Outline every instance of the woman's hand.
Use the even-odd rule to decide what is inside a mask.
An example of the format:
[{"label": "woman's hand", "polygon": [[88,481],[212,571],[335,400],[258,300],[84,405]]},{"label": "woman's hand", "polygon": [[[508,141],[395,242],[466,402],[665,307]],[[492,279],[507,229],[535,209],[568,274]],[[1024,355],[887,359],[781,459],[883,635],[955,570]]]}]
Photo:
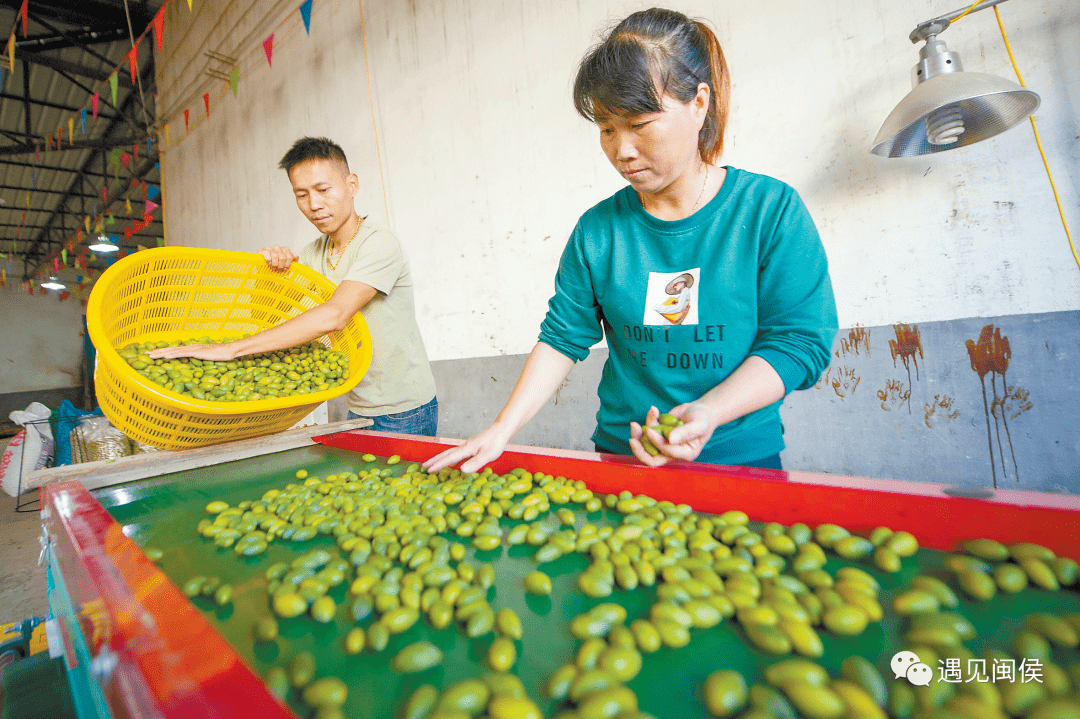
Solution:
[{"label": "woman's hand", "polygon": [[485,430],[457,447],[446,450],[423,463],[422,467],[425,472],[433,473],[464,460],[459,469],[465,474],[479,470],[499,457],[503,452],[513,434],[498,424],[494,424]]},{"label": "woman's hand", "polygon": [[189,357],[201,360],[229,362],[237,356],[231,342],[225,344],[195,344],[158,348],[146,353],[152,359],[171,359],[183,357]]},{"label": "woman's hand", "polygon": [[[691,461],[697,458],[719,423],[719,418],[714,408],[706,402],[700,400],[672,407],[670,414],[682,420],[684,424],[673,428],[666,439],[654,426],[658,424],[659,410],[653,405],[647,414],[645,428],[635,422],[631,422],[631,436],[629,443],[634,456],[647,466],[656,467],[663,466],[673,459]],[[641,442],[643,432],[659,452],[655,457],[646,452]]]},{"label": "woman's hand", "polygon": [[298,261],[299,257],[289,248],[275,245],[258,250],[263,256],[271,270],[277,272],[283,272],[288,270],[292,263]]}]

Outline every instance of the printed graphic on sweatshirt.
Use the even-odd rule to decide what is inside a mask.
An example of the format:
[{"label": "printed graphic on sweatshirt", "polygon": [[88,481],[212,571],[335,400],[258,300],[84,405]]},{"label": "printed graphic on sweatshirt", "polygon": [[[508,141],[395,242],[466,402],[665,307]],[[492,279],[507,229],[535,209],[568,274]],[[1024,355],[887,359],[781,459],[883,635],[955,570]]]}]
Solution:
[{"label": "printed graphic on sweatshirt", "polygon": [[674,273],[660,273],[650,272],[645,298],[645,304],[643,324],[649,326],[698,325],[697,297],[699,293],[698,282],[701,268],[694,268]]}]

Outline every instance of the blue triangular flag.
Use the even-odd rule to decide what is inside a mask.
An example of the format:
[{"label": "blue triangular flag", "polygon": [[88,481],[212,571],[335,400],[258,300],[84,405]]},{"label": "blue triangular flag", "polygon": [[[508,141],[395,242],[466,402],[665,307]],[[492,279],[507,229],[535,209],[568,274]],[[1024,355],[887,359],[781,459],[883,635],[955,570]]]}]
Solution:
[{"label": "blue triangular flag", "polygon": [[156,168],[159,172],[161,169],[160,162],[156,163],[155,164],[155,170]]},{"label": "blue triangular flag", "polygon": [[313,0],[305,0],[305,2],[299,7],[305,26],[306,33],[310,35],[310,22]]},{"label": "blue triangular flag", "polygon": [[157,197],[161,193],[158,187],[150,185],[147,185],[147,194],[146,198],[151,200]]},{"label": "blue triangular flag", "polygon": [[85,134],[86,130],[85,131],[86,123],[86,118],[87,112],[85,107],[83,107],[80,112],[81,130],[82,134]]},{"label": "blue triangular flag", "polygon": [[151,138],[147,137],[147,153],[148,157],[152,155],[152,151]]}]

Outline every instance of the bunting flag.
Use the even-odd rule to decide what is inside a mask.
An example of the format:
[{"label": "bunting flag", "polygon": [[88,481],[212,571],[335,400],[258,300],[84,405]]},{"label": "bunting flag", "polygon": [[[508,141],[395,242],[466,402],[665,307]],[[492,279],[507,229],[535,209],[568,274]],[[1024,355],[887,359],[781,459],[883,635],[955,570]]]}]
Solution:
[{"label": "bunting flag", "polygon": [[162,248],[165,244],[164,239],[163,237],[159,237],[157,238],[156,238],[158,246]]},{"label": "bunting flag", "polygon": [[[61,148],[62,131],[62,127],[57,127],[57,149],[60,150]],[[70,143],[70,136],[69,138],[69,145]]]},{"label": "bunting flag", "polygon": [[90,220],[89,216],[85,216],[87,217],[84,217],[84,225],[86,229],[86,232],[89,233],[90,231]]},{"label": "bunting flag", "polygon": [[92,97],[92,112],[93,120],[96,122],[98,112],[99,96],[99,92],[95,92]]},{"label": "bunting flag", "polygon": [[71,292],[67,290],[63,290],[59,295],[59,300],[62,302],[71,297]]},{"label": "bunting flag", "polygon": [[23,0],[19,13],[22,19],[23,33],[24,38],[28,35],[28,0]]},{"label": "bunting flag", "polygon": [[112,211],[110,210],[107,215],[107,218],[105,222],[105,226],[110,226],[114,224],[115,220],[114,216]]},{"label": "bunting flag", "polygon": [[189,109],[184,109],[183,113],[185,125],[185,133],[189,132]]},{"label": "bunting flag", "polygon": [[136,233],[140,231],[148,224],[141,221],[135,221],[133,224],[133,232]]},{"label": "bunting flag", "polygon": [[305,26],[305,30],[308,35],[310,34],[310,22],[313,0],[305,0],[305,2],[300,5],[299,9]]},{"label": "bunting flag", "polygon": [[147,185],[146,188],[146,199],[151,200],[155,198],[160,194],[160,190],[157,186]]},{"label": "bunting flag", "polygon": [[8,46],[9,72],[14,72],[14,62],[15,40],[14,29],[9,37]]},{"label": "bunting flag", "polygon": [[99,234],[103,232],[102,217],[97,217],[95,224],[94,231]]},{"label": "bunting flag", "polygon": [[111,92],[112,104],[115,108],[117,101],[118,79],[117,73],[115,70],[109,77],[109,81]]},{"label": "bunting flag", "polygon": [[160,205],[150,200],[145,201],[144,215],[148,215],[153,213]]},{"label": "bunting flag", "polygon": [[192,11],[192,0],[187,0],[187,4],[189,9],[189,12]]},{"label": "bunting flag", "polygon": [[229,77],[231,90],[235,98],[237,96],[237,92],[239,75],[239,67],[235,67],[229,72]]},{"label": "bunting flag", "polygon": [[206,113],[206,117],[209,118],[210,105],[210,101],[209,92],[204,93],[203,97]]},{"label": "bunting flag", "polygon": [[76,235],[77,241],[81,241],[82,237],[82,233],[83,234],[81,229],[77,229],[76,231]]},{"label": "bunting flag", "polygon": [[107,202],[107,186],[103,186],[102,190],[102,194],[103,202]]},{"label": "bunting flag", "polygon": [[145,213],[143,216],[143,227],[149,226],[152,222],[152,215]]},{"label": "bunting flag", "polygon": [[81,133],[85,135],[86,133],[86,124],[87,110],[84,106],[80,111],[81,127]]},{"label": "bunting flag", "polygon": [[138,145],[136,144],[134,145],[133,146],[133,159],[137,164],[138,160]]},{"label": "bunting flag", "polygon": [[272,67],[272,55],[274,34],[272,33],[263,41],[263,48],[267,59],[268,65]]},{"label": "bunting flag", "polygon": [[74,118],[69,116],[68,120],[69,140],[69,147],[73,139]]},{"label": "bunting flag", "polygon": [[130,199],[129,198],[125,198],[125,207],[126,213],[130,216],[132,212],[132,208],[131,206]]},{"label": "bunting flag", "polygon": [[124,168],[127,169],[130,167],[131,159],[132,159],[130,154],[124,151],[120,156],[121,163]]},{"label": "bunting flag", "polygon": [[127,58],[129,63],[129,69],[133,85],[137,80],[137,61],[138,41],[127,54]]},{"label": "bunting flag", "polygon": [[165,122],[163,127],[166,143],[167,148],[171,146],[170,137],[170,123]]},{"label": "bunting flag", "polygon": [[162,6],[154,17],[152,23],[158,50],[160,52],[162,49],[163,29],[164,21],[164,10],[167,3],[163,3]]},{"label": "bunting flag", "polygon": [[130,240],[133,232],[131,227],[125,227],[124,230],[125,239]]}]

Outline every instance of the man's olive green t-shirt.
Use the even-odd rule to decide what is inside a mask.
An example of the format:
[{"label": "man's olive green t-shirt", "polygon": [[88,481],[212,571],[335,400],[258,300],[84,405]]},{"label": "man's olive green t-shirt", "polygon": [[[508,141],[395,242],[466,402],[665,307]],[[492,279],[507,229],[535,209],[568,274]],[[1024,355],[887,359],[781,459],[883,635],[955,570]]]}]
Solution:
[{"label": "man's olive green t-shirt", "polygon": [[363,416],[377,416],[408,411],[428,403],[435,395],[435,383],[416,319],[412,280],[407,260],[397,238],[391,230],[364,219],[357,234],[339,257],[335,257],[336,270],[329,265],[327,251],[332,240],[325,234],[300,252],[301,263],[321,273],[337,286],[346,279],[372,286],[378,292],[361,311],[372,337],[372,359],[370,367],[363,379],[347,396],[350,411]]}]

